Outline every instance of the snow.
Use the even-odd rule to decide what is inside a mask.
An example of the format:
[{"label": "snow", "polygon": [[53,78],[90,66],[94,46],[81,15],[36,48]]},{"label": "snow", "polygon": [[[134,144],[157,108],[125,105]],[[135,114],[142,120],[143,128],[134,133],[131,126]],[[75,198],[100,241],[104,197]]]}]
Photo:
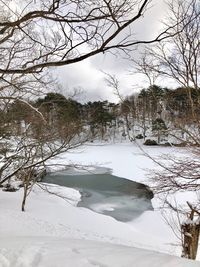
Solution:
[{"label": "snow", "polygon": [[[76,165],[88,165],[101,166],[106,167],[111,169],[113,174],[114,175],[136,181],[141,182],[146,182],[146,170],[157,167],[152,161],[152,160],[145,157],[143,152],[140,147],[132,143],[129,142],[125,143],[109,144],[95,143],[89,144],[81,147],[75,151],[60,156],[55,160],[51,160],[51,164],[57,163],[65,165],[65,164],[70,163]],[[168,154],[177,153],[177,148],[167,147],[150,147],[146,146],[144,151],[148,153],[152,156],[158,156],[163,153]],[[185,151],[179,147],[180,155]],[[56,166],[52,166],[51,170],[56,170]]]},{"label": "snow", "polygon": [[[130,266],[139,267],[147,267],[151,266],[156,267],[185,267],[200,266],[197,262],[188,261],[171,256],[140,249],[115,245],[109,245],[105,243],[99,243],[92,241],[56,238],[28,238],[7,239],[3,239],[4,245],[4,250],[0,256],[0,260],[2,263],[1,267],[28,267],[26,266],[42,267],[46,266],[51,267],[60,267],[64,266],[75,267],[128,267]],[[16,253],[16,247],[18,247],[18,251]]]},{"label": "snow", "polygon": [[[169,255],[169,254],[180,255],[180,248],[177,244],[177,240],[169,227],[165,222],[158,208],[159,200],[155,198],[152,203],[157,210],[144,212],[141,216],[129,223],[122,223],[108,216],[96,213],[90,210],[76,206],[80,198],[79,192],[73,189],[56,186],[48,186],[48,190],[54,194],[50,194],[36,186],[28,197],[26,210],[23,214],[20,210],[20,202],[22,198],[22,189],[14,193],[0,191],[0,267],[47,267],[66,266],[83,267],[98,266],[103,267],[132,266],[141,267],[150,266],[155,267],[159,266],[184,267],[200,266],[200,262],[193,262]],[[50,162],[58,165],[57,170],[64,164],[72,163],[89,165],[90,171],[95,171],[97,166],[111,168],[114,175],[149,184],[146,175],[146,168],[156,168],[151,160],[143,156],[138,146],[128,143],[120,144],[91,144],[80,148],[72,153],[66,153]],[[182,153],[181,148],[178,152],[171,148],[155,148],[146,148],[151,155],[157,155],[164,153]],[[97,208],[112,209],[112,206],[106,206]],[[54,164],[51,169],[56,169]]]}]

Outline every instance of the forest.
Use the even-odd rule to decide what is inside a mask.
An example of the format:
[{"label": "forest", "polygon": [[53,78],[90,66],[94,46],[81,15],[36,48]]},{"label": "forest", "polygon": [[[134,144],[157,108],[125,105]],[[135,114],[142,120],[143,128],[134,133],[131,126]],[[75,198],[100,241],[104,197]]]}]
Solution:
[{"label": "forest", "polygon": [[[192,135],[197,133],[200,112],[199,107],[200,96],[198,91],[193,88],[189,88],[179,87],[175,89],[162,88],[156,85],[153,85],[148,88],[142,89],[139,93],[126,97],[118,103],[111,103],[107,101],[99,101],[89,102],[82,104],[59,93],[49,93],[43,98],[39,98],[34,101],[27,101],[24,103],[18,100],[8,102],[5,108],[1,112],[1,126],[0,131],[2,137],[7,138],[14,135],[18,136],[22,135],[25,131],[29,138],[35,138],[39,140],[48,138],[50,132],[52,133],[51,137],[52,139],[60,138],[64,140],[70,137],[87,133],[88,141],[102,140],[102,141],[126,139],[132,141],[136,139],[148,139],[156,144],[176,145],[184,146],[189,144],[198,145],[198,137]],[[190,100],[187,94],[191,92],[194,113],[194,117],[192,116]],[[42,118],[27,106],[27,102],[42,114]],[[43,118],[47,123],[41,123]],[[192,134],[191,129],[195,130]]]}]

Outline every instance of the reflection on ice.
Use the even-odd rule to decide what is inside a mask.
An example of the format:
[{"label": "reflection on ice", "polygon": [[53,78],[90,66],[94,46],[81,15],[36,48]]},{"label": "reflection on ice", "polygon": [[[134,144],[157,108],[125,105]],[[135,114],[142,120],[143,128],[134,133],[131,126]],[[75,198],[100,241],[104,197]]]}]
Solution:
[{"label": "reflection on ice", "polygon": [[147,210],[151,210],[153,209],[149,198],[141,197],[137,195],[120,195],[119,192],[116,192],[116,195],[113,196],[113,191],[111,196],[105,196],[104,192],[98,192],[90,191],[90,193],[84,193],[82,196],[82,200],[78,204],[78,206],[85,207],[86,207],[98,213],[99,213],[111,216],[116,219],[120,221],[130,221],[137,217],[143,212]]},{"label": "reflection on ice", "polygon": [[106,203],[102,204],[96,203],[98,204],[93,204],[89,206],[91,210],[95,211],[99,213],[103,213],[105,211],[114,211],[117,206],[117,204],[111,203]]},{"label": "reflection on ice", "polygon": [[[147,201],[146,200],[141,198],[139,199],[126,196],[116,197],[107,198],[100,203],[97,203],[89,205],[91,209],[97,212],[102,213],[105,211],[113,211],[117,209],[122,208],[131,210],[140,211],[142,207],[143,208],[146,209],[147,203]],[[134,198],[134,202],[133,200]]]}]

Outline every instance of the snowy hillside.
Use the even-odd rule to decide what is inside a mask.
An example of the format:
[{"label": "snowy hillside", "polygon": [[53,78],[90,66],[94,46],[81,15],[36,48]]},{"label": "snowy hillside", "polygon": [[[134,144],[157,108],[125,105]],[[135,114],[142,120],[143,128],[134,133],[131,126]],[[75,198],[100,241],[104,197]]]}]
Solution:
[{"label": "snowy hillside", "polygon": [[[20,202],[22,198],[22,189],[15,193],[1,192],[0,197],[0,267],[60,267],[64,266],[75,267],[88,267],[92,266],[107,267],[127,267],[131,266],[138,267],[159,267],[163,266],[176,267],[185,267],[200,266],[200,262],[191,262],[168,254],[180,255],[180,248],[177,244],[177,240],[168,226],[164,222],[159,210],[145,212],[135,220],[128,223],[124,223],[117,221],[111,217],[96,213],[85,208],[75,207],[80,198],[79,192],[73,189],[65,188],[57,186],[49,187],[50,190],[59,194],[62,198],[56,196],[48,193],[36,186],[28,199],[26,212],[22,213],[20,210]],[[114,144],[110,145],[92,145],[84,147],[73,153],[65,154],[53,161],[59,163],[72,161],[78,163],[99,165],[112,168],[114,174],[122,177],[144,182],[145,178],[145,171],[143,167],[153,168],[152,162],[144,157],[138,147],[131,144]],[[147,148],[153,155],[165,152],[172,152],[171,148]],[[158,206],[158,200],[154,199],[153,204],[155,208]]]}]

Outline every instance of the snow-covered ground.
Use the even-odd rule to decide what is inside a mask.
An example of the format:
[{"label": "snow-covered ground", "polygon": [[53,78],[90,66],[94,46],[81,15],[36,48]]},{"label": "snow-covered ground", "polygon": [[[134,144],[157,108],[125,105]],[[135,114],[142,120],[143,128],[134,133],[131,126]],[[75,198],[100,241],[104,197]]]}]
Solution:
[{"label": "snow-covered ground", "polygon": [[[177,244],[177,239],[173,234],[169,226],[166,225],[158,209],[160,204],[159,199],[153,199],[153,205],[156,211],[148,211],[144,213],[134,221],[127,223],[119,222],[112,218],[92,211],[84,208],[75,207],[80,198],[80,194],[76,190],[57,186],[51,186],[50,190],[59,194],[62,198],[46,192],[36,186],[30,195],[27,203],[26,212],[22,213],[20,210],[20,201],[22,197],[22,190],[15,193],[0,192],[0,267],[26,267],[30,266],[35,267],[60,267],[64,266],[75,267],[82,267],[98,266],[102,267],[113,266],[127,267],[132,266],[136,267],[179,266],[185,267],[200,266],[200,262],[194,262],[171,256],[162,253],[162,252],[180,256],[180,248]],[[123,143],[119,144],[92,144],[82,147],[71,153],[66,153],[51,162],[59,165],[52,165],[53,170],[61,168],[61,164],[73,163],[107,167],[112,169],[114,175],[130,179],[136,181],[148,183],[146,176],[146,168],[156,168],[152,161],[144,156],[139,148],[135,145],[128,143]],[[182,153],[182,149],[165,148],[159,147],[147,147],[147,152],[154,156],[164,153]]]}]

